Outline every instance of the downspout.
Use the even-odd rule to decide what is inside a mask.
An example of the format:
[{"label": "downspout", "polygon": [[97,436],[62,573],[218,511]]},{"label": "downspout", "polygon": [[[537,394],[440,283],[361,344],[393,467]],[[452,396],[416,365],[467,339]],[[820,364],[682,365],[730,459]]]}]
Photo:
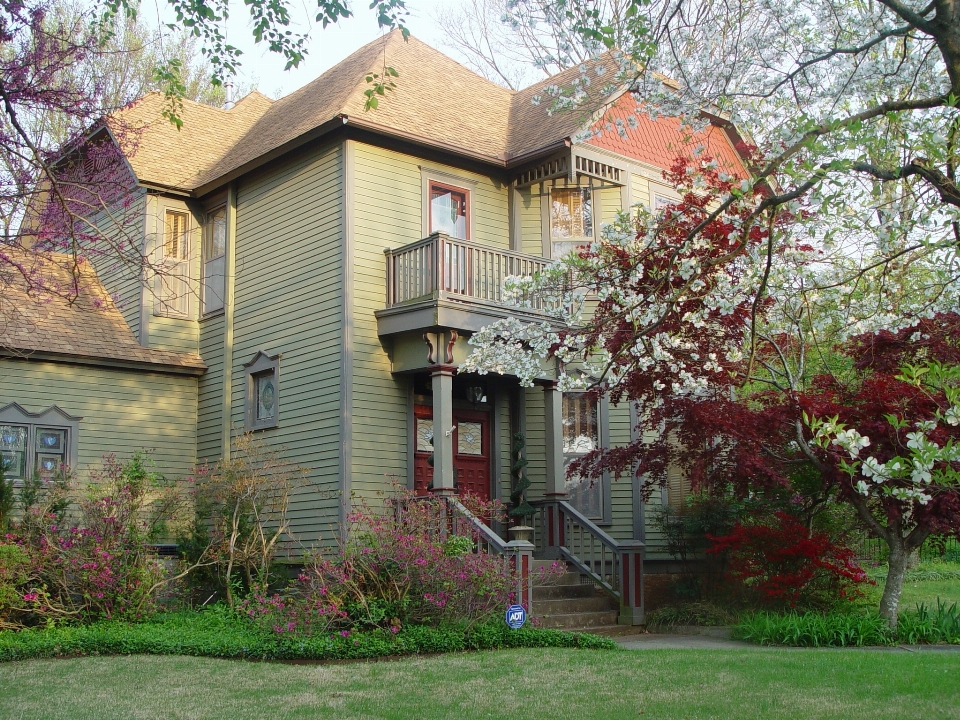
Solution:
[{"label": "downspout", "polygon": [[221,454],[222,460],[229,460],[231,452],[232,398],[235,280],[236,254],[236,216],[237,202],[236,183],[231,183],[228,188],[227,205],[227,234],[228,238],[225,262],[225,277],[226,287],[224,309],[223,381],[221,411],[221,435],[222,441]]}]

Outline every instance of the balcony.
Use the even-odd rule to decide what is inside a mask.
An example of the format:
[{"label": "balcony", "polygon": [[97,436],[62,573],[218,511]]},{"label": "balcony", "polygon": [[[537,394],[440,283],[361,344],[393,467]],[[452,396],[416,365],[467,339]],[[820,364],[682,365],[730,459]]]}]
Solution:
[{"label": "balcony", "polygon": [[385,249],[387,298],[385,309],[376,312],[379,336],[385,336],[407,331],[449,328],[473,332],[488,324],[493,320],[511,315],[530,320],[544,320],[536,301],[533,307],[521,308],[505,303],[502,284],[508,276],[529,276],[545,268],[551,262],[546,259],[449,237],[443,234],[434,234],[415,243],[396,249]]}]

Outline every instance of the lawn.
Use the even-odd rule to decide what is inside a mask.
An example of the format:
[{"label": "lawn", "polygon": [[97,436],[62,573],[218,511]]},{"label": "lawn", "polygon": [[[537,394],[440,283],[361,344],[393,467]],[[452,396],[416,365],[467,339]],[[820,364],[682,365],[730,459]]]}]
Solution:
[{"label": "lawn", "polygon": [[[948,604],[957,603],[960,607],[960,577],[942,580],[905,580],[900,602],[900,612],[915,610],[918,603],[925,603],[928,608],[936,607],[938,598]],[[917,570],[948,572],[956,573],[960,572],[960,563],[922,563]],[[877,585],[869,588],[866,593],[871,605],[878,605],[884,586],[883,578],[877,580]]]},{"label": "lawn", "polygon": [[72,720],[122,718],[363,718],[367,719],[500,718],[545,720],[627,718],[805,718],[960,718],[960,653],[934,652],[814,650],[616,651],[525,649],[410,658],[394,662],[291,665],[170,656],[98,657],[17,662],[0,665],[0,716],[4,718],[68,718]]}]

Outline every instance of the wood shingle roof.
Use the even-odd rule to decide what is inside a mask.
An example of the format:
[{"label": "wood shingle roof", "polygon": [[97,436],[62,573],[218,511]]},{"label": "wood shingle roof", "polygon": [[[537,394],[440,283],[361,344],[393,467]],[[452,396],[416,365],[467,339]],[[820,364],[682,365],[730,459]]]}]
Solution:
[{"label": "wood shingle roof", "polygon": [[74,265],[73,256],[54,253],[33,253],[11,246],[1,246],[0,251],[11,259],[2,269],[4,294],[0,306],[0,354],[8,356],[38,357],[104,365],[124,365],[164,372],[200,374],[207,368],[199,355],[141,347],[118,309],[87,261]]}]

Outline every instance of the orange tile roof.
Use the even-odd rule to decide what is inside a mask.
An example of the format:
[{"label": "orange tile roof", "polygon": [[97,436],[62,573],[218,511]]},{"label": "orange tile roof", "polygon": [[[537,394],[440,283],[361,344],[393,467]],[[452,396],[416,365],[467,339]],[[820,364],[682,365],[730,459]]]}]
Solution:
[{"label": "orange tile roof", "polygon": [[[0,266],[4,291],[0,307],[0,351],[5,355],[29,357],[33,354],[50,355],[80,362],[87,360],[102,364],[119,363],[152,366],[157,370],[201,374],[206,367],[199,355],[145,348],[138,343],[120,312],[87,262],[82,262],[74,268],[72,256],[54,253],[45,254],[31,253],[12,246],[0,246],[0,252],[22,267],[31,279],[30,283],[9,261]],[[46,292],[31,291],[31,284],[45,288]]]},{"label": "orange tile roof", "polygon": [[[708,126],[705,131],[688,136],[681,127],[679,117],[659,117],[654,121],[646,113],[638,112],[638,104],[629,93],[624,93],[593,125],[594,135],[586,140],[586,144],[606,149],[624,156],[632,157],[660,168],[670,168],[678,156],[691,157],[698,144],[703,146],[705,154],[717,160],[720,166],[731,174],[743,177],[747,175],[742,159],[731,143],[724,130],[714,125]],[[622,137],[617,128],[617,120],[628,130]],[[626,121],[632,117],[636,127],[632,130]]]}]

